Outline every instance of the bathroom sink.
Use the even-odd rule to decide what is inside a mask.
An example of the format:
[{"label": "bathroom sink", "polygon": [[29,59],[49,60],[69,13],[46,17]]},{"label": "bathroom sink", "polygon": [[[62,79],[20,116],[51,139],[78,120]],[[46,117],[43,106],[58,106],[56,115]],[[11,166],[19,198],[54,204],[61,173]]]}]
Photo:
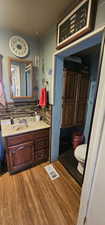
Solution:
[{"label": "bathroom sink", "polygon": [[27,126],[29,126],[27,125],[33,122],[35,122],[35,117],[23,117],[21,118],[15,118],[14,120],[14,124],[20,124],[18,125],[23,124]]},{"label": "bathroom sink", "polygon": [[9,127],[9,129],[12,129],[17,131],[23,129],[27,128],[28,126],[27,120],[24,118],[17,118],[19,119],[15,119],[13,120],[14,124],[10,124]]},{"label": "bathroom sink", "polygon": [[10,129],[17,130],[15,131],[21,130],[29,127],[27,126],[29,125],[24,124],[20,123],[22,124],[15,124],[11,125]]},{"label": "bathroom sink", "polygon": [[2,120],[1,123],[2,132],[2,136],[6,136],[4,137],[14,135],[22,133],[26,133],[32,131],[34,131],[42,129],[49,128],[50,126],[43,121],[42,120],[38,121],[34,118],[36,117],[26,117],[22,118],[14,118],[14,124],[11,124],[10,120]]},{"label": "bathroom sink", "polygon": [[10,124],[9,127],[9,131],[11,129],[12,130],[17,131],[21,130],[20,131],[24,129],[28,129],[29,127],[34,125],[35,127],[37,120],[36,122],[35,117],[25,117],[23,118],[16,118],[12,121],[14,121],[14,124]]}]

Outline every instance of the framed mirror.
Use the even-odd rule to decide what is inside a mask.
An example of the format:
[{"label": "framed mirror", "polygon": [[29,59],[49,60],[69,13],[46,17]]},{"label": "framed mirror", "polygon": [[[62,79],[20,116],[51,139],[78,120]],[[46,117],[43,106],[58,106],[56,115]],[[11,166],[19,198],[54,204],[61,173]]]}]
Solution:
[{"label": "framed mirror", "polygon": [[33,96],[32,89],[33,91],[32,84],[33,76],[32,61],[24,60],[23,59],[9,58],[9,66],[10,82],[10,89],[11,97],[15,99],[20,98],[32,98]]}]

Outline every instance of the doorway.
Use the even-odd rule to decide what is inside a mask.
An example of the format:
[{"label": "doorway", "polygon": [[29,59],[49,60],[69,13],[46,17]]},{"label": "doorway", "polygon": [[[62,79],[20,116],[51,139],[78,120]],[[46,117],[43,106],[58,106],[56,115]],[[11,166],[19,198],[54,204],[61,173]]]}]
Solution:
[{"label": "doorway", "polygon": [[[96,104],[94,116],[93,120],[93,124],[91,124],[90,134],[89,135],[87,149],[88,147],[88,158],[82,190],[80,206],[78,222],[79,225],[84,223],[84,219],[86,215],[87,209],[89,202],[89,198],[91,191],[92,184],[93,180],[97,157],[98,152],[99,148],[100,136],[102,127],[103,119],[103,110],[102,110],[100,114],[100,109],[102,109],[103,109],[103,88],[104,75],[103,71],[104,63],[103,57],[104,51],[104,46],[105,40],[103,37],[104,30],[103,27],[91,33],[80,39],[68,46],[64,49],[59,51],[54,54],[55,66],[54,72],[55,76],[53,80],[53,89],[51,90],[55,90],[52,100],[54,99],[53,104],[54,102],[52,117],[52,132],[51,153],[51,161],[58,159],[59,155],[60,132],[61,126],[62,104],[63,74],[63,66],[64,58],[70,56],[77,54],[82,51],[90,48],[97,45],[101,44],[100,63],[101,61],[100,66],[102,63],[102,69],[99,69],[98,74],[101,74],[100,79],[98,78],[99,87],[98,91],[98,95],[96,95],[97,98],[95,102]],[[100,108],[99,107],[99,102],[100,104]],[[85,188],[88,187],[88,189]]]},{"label": "doorway", "polygon": [[83,181],[83,174],[85,167],[86,150],[88,141],[91,121],[93,108],[94,103],[97,84],[97,74],[99,61],[100,49],[100,44],[99,44],[87,49],[79,52],[78,53],[64,58],[63,86],[62,105],[62,111],[60,135],[59,159],[62,164],[79,184],[82,185]]}]

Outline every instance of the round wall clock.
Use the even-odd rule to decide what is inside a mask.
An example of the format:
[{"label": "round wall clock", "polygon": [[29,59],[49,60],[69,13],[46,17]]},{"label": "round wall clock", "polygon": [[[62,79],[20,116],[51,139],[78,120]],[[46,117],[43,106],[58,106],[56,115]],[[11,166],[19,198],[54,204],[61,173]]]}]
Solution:
[{"label": "round wall clock", "polygon": [[27,43],[24,39],[19,36],[12,36],[9,41],[9,45],[10,49],[15,56],[19,57],[23,58],[21,57],[26,57],[28,54],[29,48]]}]

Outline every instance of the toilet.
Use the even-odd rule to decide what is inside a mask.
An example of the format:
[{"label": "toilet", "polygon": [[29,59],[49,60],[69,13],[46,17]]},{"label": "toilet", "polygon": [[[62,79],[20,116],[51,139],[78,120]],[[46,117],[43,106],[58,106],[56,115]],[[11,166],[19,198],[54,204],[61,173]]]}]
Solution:
[{"label": "toilet", "polygon": [[74,155],[76,159],[78,162],[77,170],[79,171],[81,175],[83,175],[85,160],[86,156],[87,144],[81,144],[83,145],[79,145],[78,148],[77,146],[74,152]]}]

